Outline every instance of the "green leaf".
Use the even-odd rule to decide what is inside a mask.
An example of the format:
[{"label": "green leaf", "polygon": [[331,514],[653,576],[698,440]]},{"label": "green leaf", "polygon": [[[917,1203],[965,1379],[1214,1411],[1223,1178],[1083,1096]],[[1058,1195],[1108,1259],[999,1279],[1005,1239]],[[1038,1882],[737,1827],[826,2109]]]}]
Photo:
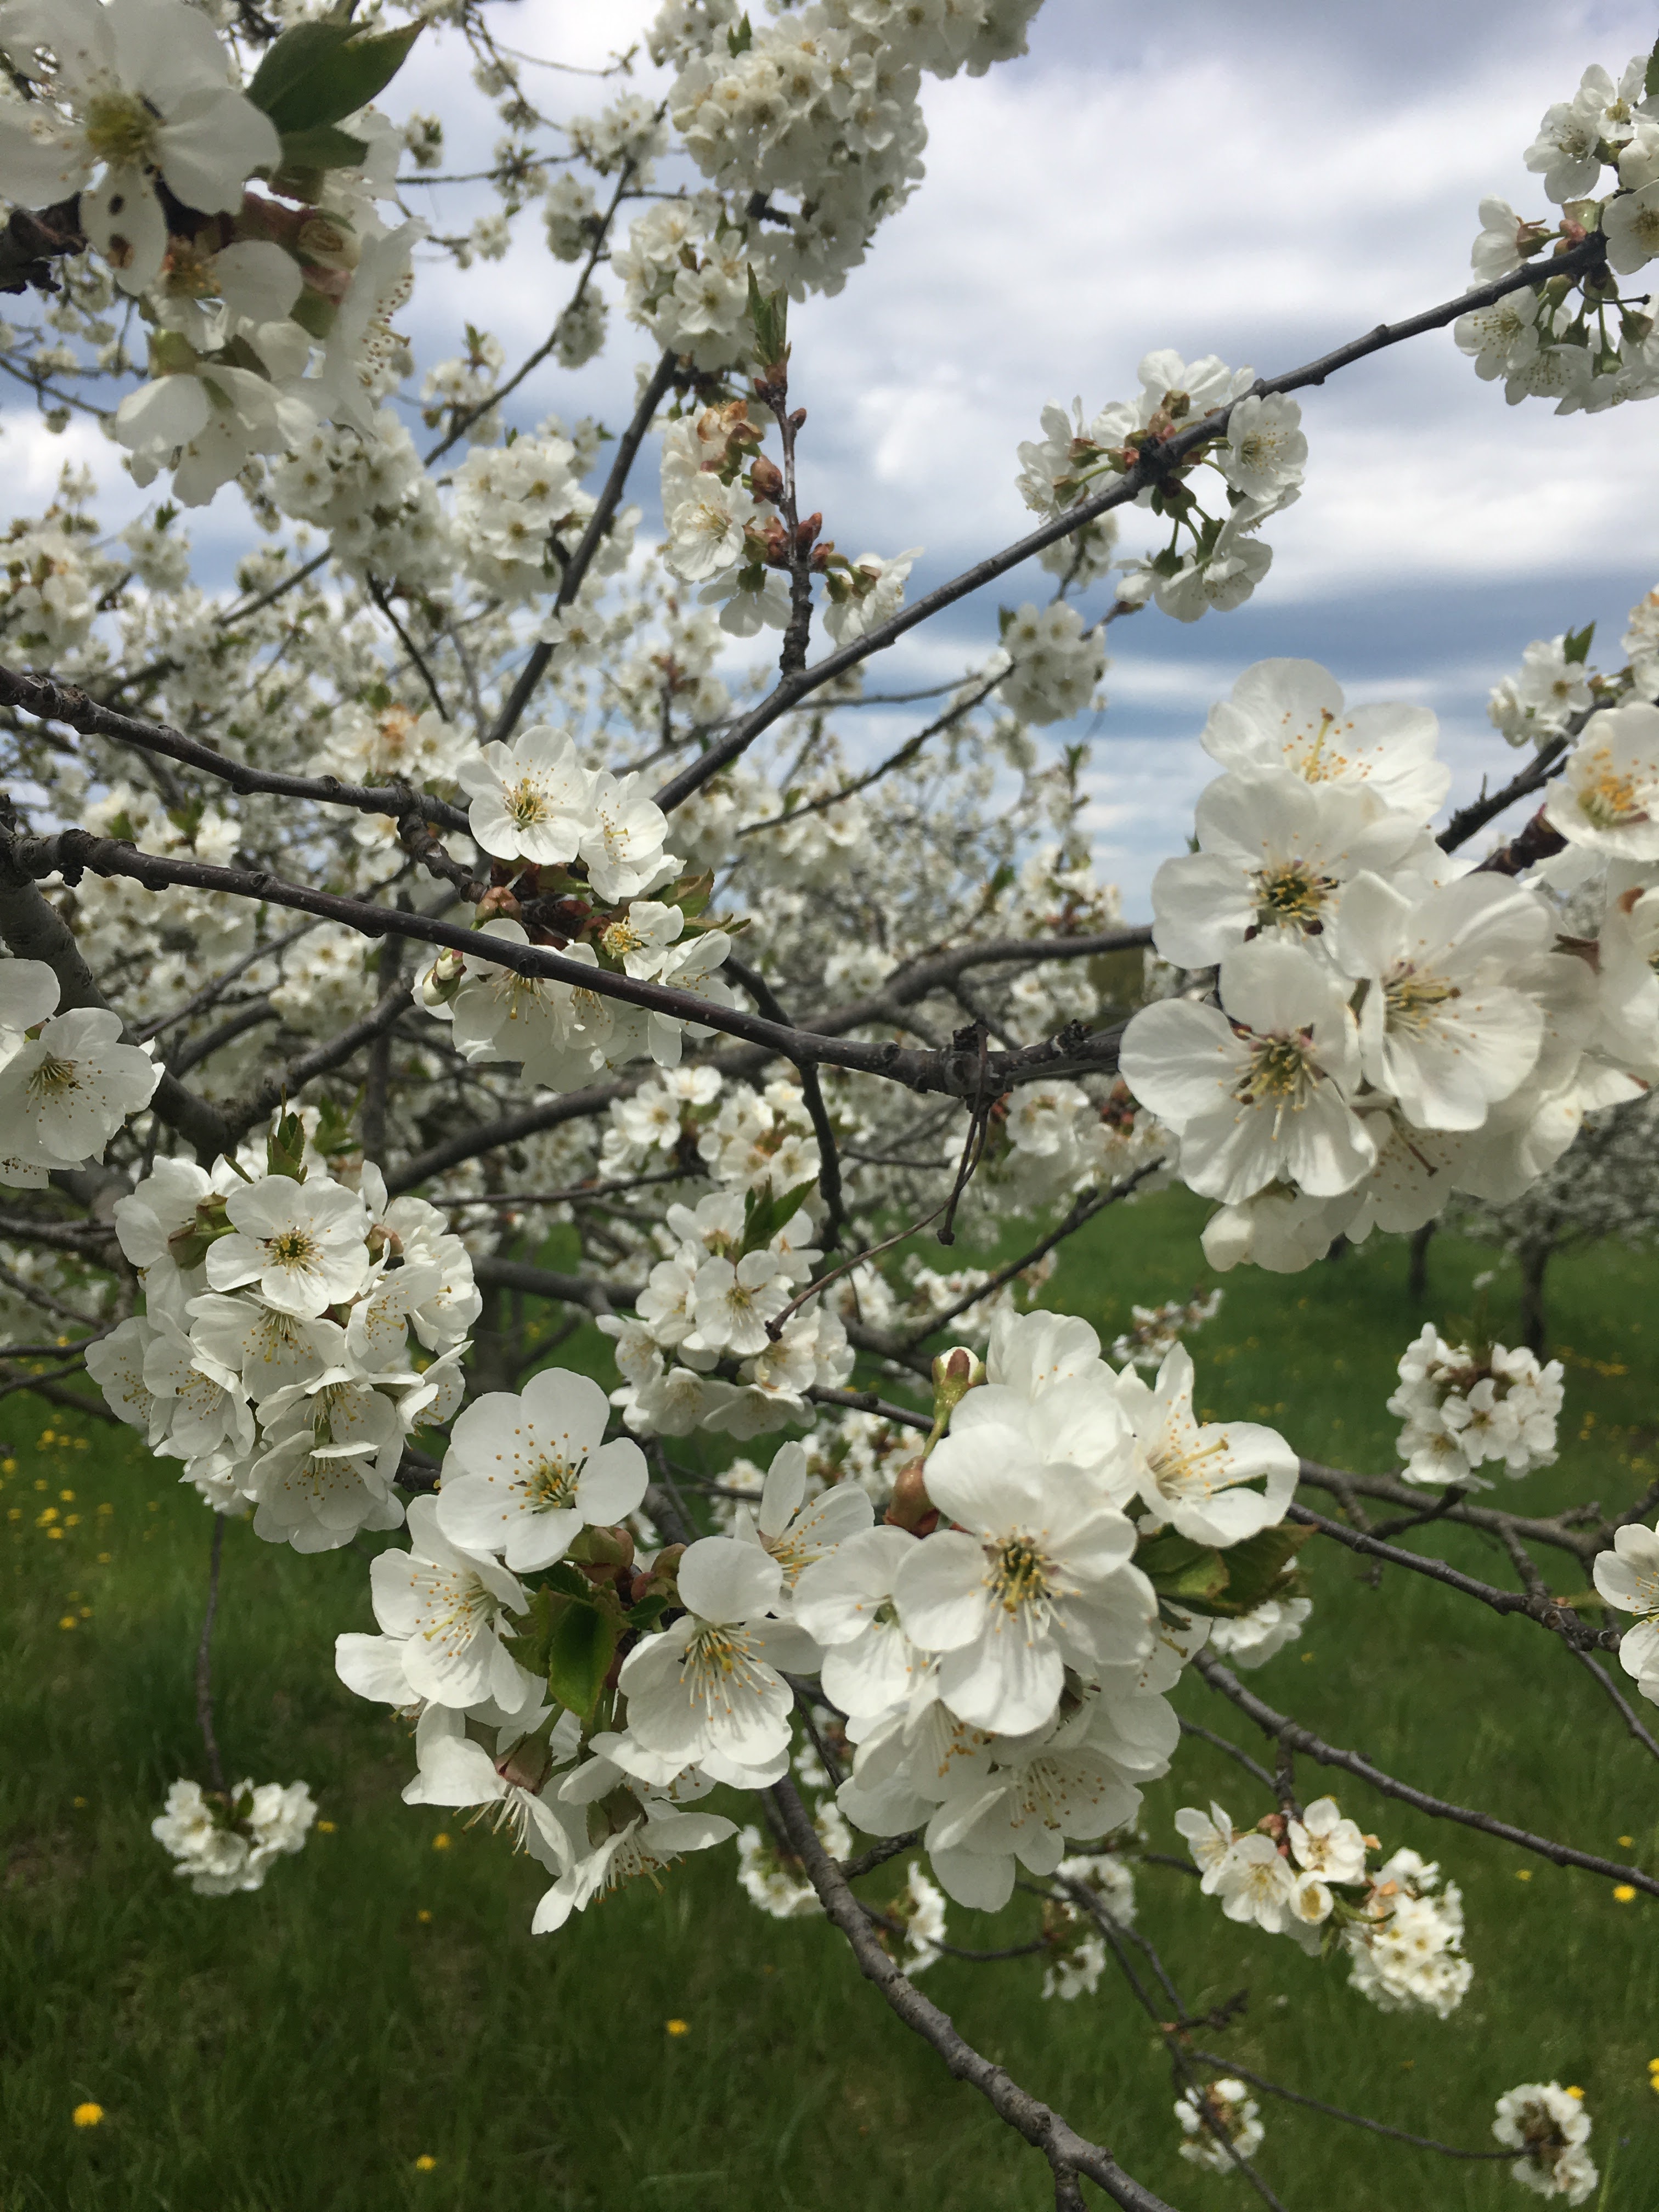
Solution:
[{"label": "green leaf", "polygon": [[591,1605],[572,1601],[564,1607],[554,1621],[547,1648],[547,1679],[550,1694],[568,1711],[585,1718],[597,1704],[614,1656],[619,1624]]},{"label": "green leaf", "polygon": [[807,1196],[817,1189],[816,1179],[806,1180],[781,1195],[763,1196],[751,1189],[745,1197],[744,1237],[738,1257],[767,1248],[774,1236],[785,1227]]},{"label": "green leaf", "polygon": [[305,1176],[303,1159],[306,1141],[303,1125],[298,1115],[290,1111],[284,1111],[267,1143],[267,1173],[303,1182]]},{"label": "green leaf", "polygon": [[330,20],[295,25],[281,35],[267,52],[247,90],[247,97],[264,112],[285,137],[332,125],[369,103],[397,74],[422,27],[419,23],[384,33],[366,36],[349,22]]},{"label": "green leaf", "polygon": [[751,267],[748,278],[748,308],[756,333],[756,356],[763,368],[769,372],[781,368],[787,356],[787,328],[788,295],[782,288],[769,296],[761,292]]},{"label": "green leaf", "polygon": [[296,170],[359,167],[368,154],[368,143],[330,125],[319,125],[282,134],[282,167]]},{"label": "green leaf", "polygon": [[1659,94],[1659,41],[1656,41],[1647,64],[1644,80],[1644,89],[1649,98]]},{"label": "green leaf", "polygon": [[1596,625],[1594,620],[1579,630],[1568,633],[1564,641],[1564,657],[1566,662],[1583,665],[1586,660]]},{"label": "green leaf", "polygon": [[1256,1535],[1227,1548],[1221,1555],[1228,1576],[1224,1593],[1214,1600],[1215,1610],[1227,1617],[1241,1617],[1279,1593],[1293,1566],[1297,1553],[1316,1532],[1311,1527],[1281,1524],[1260,1531]]},{"label": "green leaf", "polygon": [[745,12],[737,26],[727,30],[726,39],[729,52],[734,59],[749,50],[752,45],[752,27],[748,15]]},{"label": "green leaf", "polygon": [[1133,1563],[1148,1577],[1158,1594],[1196,1612],[1207,1613],[1218,1609],[1214,1602],[1226,1589],[1229,1572],[1220,1553],[1212,1547],[1201,1546],[1167,1528],[1156,1536],[1141,1540],[1137,1546]]}]

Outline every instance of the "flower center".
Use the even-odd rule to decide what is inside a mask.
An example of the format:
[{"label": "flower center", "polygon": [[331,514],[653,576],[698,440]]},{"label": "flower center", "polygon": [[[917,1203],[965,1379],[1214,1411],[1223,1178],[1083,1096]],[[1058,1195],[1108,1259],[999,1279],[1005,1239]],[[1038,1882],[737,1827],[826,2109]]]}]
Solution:
[{"label": "flower center", "polygon": [[1460,988],[1440,977],[1417,975],[1408,968],[1389,979],[1385,986],[1386,1026],[1419,1036],[1431,1030],[1442,1008],[1461,997]]},{"label": "flower center", "polygon": [[48,1100],[58,1100],[75,1088],[76,1064],[48,1054],[28,1078],[27,1088],[35,1097]]},{"label": "flower center", "polygon": [[83,127],[87,149],[96,157],[119,169],[150,164],[161,118],[138,94],[122,91],[95,94],[87,106]]},{"label": "flower center", "polygon": [[1258,925],[1291,924],[1304,927],[1320,921],[1326,902],[1335,888],[1334,880],[1319,873],[1310,863],[1298,860],[1260,871],[1255,878],[1255,910]]},{"label": "flower center", "polygon": [[1605,746],[1591,757],[1589,765],[1593,772],[1578,793],[1578,805],[1585,817],[1595,827],[1609,830],[1647,821],[1649,813],[1639,799],[1634,778],[1614,769],[1610,751]]},{"label": "flower center", "polygon": [[1178,1441],[1168,1441],[1160,1450],[1148,1455],[1148,1466],[1160,1490],[1168,1495],[1211,1497],[1217,1489],[1229,1486],[1224,1478],[1226,1462],[1227,1440],[1225,1434],[1209,1444],[1184,1446]]},{"label": "flower center", "polygon": [[532,827],[545,818],[547,810],[544,794],[527,779],[519,783],[506,787],[503,795],[504,808],[515,823],[521,828]]},{"label": "flower center", "polygon": [[313,1237],[304,1228],[292,1227],[277,1232],[265,1240],[265,1250],[269,1264],[297,1271],[310,1267],[319,1256],[319,1249]]},{"label": "flower center", "polygon": [[526,1502],[533,1512],[570,1510],[574,1504],[578,1480],[586,1463],[586,1454],[572,1467],[556,1454],[543,1458],[526,1483]]},{"label": "flower center", "polygon": [[1236,1086],[1235,1095],[1242,1103],[1254,1106],[1273,1103],[1280,1110],[1300,1110],[1316,1079],[1311,1062],[1305,1033],[1291,1036],[1272,1036],[1253,1039],[1249,1066]]},{"label": "flower center", "polygon": [[761,1686],[760,1671],[751,1655],[750,1638],[739,1627],[704,1623],[691,1640],[681,1661],[681,1680],[694,1706],[711,1710],[718,1708],[730,1716],[738,1698],[754,1695]]},{"label": "flower center", "polygon": [[991,1569],[988,1580],[993,1601],[1011,1616],[1026,1607],[1046,1607],[1052,1594],[1049,1564],[1037,1546],[1024,1535],[1006,1537],[1000,1544],[986,1547]]},{"label": "flower center", "polygon": [[478,1578],[434,1564],[423,1563],[416,1568],[414,1579],[426,1619],[421,1632],[425,1642],[434,1643],[452,1657],[467,1648],[483,1626],[493,1617],[495,1601]]}]

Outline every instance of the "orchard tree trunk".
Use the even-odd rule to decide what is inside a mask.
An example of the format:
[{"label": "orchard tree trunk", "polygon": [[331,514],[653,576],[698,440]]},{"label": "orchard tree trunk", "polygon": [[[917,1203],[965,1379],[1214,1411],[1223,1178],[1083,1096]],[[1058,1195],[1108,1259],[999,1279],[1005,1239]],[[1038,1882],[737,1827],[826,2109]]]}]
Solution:
[{"label": "orchard tree trunk", "polygon": [[1437,1224],[1431,1219],[1413,1233],[1410,1240],[1407,1286],[1408,1296],[1414,1304],[1420,1305],[1426,1302],[1428,1292],[1428,1259],[1429,1249]]},{"label": "orchard tree trunk", "polygon": [[1547,1343],[1547,1321],[1544,1294],[1545,1278],[1553,1248],[1547,1244],[1523,1248],[1519,1255],[1522,1279],[1521,1295],[1522,1332],[1524,1343],[1539,1358],[1544,1357]]}]

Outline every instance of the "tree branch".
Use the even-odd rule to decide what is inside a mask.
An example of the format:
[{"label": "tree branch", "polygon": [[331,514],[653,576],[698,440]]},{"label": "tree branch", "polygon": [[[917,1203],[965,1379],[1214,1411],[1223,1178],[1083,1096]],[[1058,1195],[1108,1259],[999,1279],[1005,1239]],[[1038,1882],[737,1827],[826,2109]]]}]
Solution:
[{"label": "tree branch", "polygon": [[1349,1771],[1374,1789],[1428,1815],[1456,1822],[1537,1854],[1559,1866],[1576,1866],[1659,1898],[1659,1878],[1536,1834],[1474,1809],[1462,1807],[1419,1790],[1378,1769],[1361,1755],[1329,1744],[1289,1717],[1276,1711],[1240,1682],[1232,1673],[1207,1653],[1200,1650],[1191,1662],[1208,1683],[1246,1713],[1267,1735],[1322,1765]]},{"label": "tree branch", "polygon": [[[1109,511],[1129,504],[1167,480],[1170,471],[1200,447],[1225,434],[1235,401],[1170,437],[1105,490],[1077,503],[1008,547],[981,561],[807,669],[785,678],[750,714],[658,790],[656,803],[668,812],[746,750],[763,732],[815,690],[937,614]],[[1601,260],[1606,248],[1594,234],[1575,246],[1395,325],[1384,324],[1310,363],[1271,379],[1259,379],[1241,398],[1279,395],[1323,384],[1332,374],[1389,348],[1450,324],[1462,316],[1559,275],[1579,276]]]},{"label": "tree branch", "polygon": [[785,1832],[830,1919],[846,1940],[863,1977],[873,1984],[896,2017],[937,2051],[953,2077],[975,2087],[1008,2125],[1042,2154],[1054,2173],[1089,2176],[1126,2212],[1175,2212],[1171,2208],[1124,2171],[1105,2149],[1079,2136],[1059,2114],[1025,2091],[967,2042],[949,2016],[917,1990],[884,1949],[839,1866],[827,1855],[796,1790],[787,1779],[774,1785],[769,1794]]}]

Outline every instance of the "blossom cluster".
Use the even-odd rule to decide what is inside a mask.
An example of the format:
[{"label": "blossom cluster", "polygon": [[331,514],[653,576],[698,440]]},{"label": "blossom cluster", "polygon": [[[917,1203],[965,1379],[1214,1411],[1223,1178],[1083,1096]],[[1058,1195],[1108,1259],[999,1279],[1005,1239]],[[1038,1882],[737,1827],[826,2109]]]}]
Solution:
[{"label": "blossom cluster", "polygon": [[1179,2154],[1185,2160],[1211,2172],[1227,2174],[1237,2171],[1237,2161],[1253,2156],[1266,2137],[1258,2104],[1242,2081],[1226,2076],[1200,2087],[1195,2084],[1182,2091],[1173,2109],[1182,2135]]},{"label": "blossom cluster", "polygon": [[1218,1896],[1228,1919],[1292,1936],[1310,1955],[1340,1950],[1351,1959],[1350,1984],[1383,2010],[1428,2010],[1444,2019],[1458,2007],[1473,1978],[1473,1967],[1462,1954],[1462,1894],[1454,1884],[1438,1887],[1438,1868],[1403,1847],[1374,1869],[1366,1862],[1378,1841],[1340,1814],[1336,1800],[1325,1796],[1300,1814],[1268,1814],[1252,1831],[1237,1830],[1221,1807],[1182,1809],[1175,1818],[1200,1870],[1204,1893]]},{"label": "blossom cluster", "polygon": [[130,1116],[148,1104],[163,1073],[153,1054],[125,1042],[120,1016],[100,1007],[80,1007],[59,1012],[60,983],[54,969],[40,961],[11,958],[0,964],[0,1115],[6,1134],[0,1141],[0,1182],[14,1188],[45,1189],[51,1173],[102,1158],[106,1143]]},{"label": "blossom cluster", "polygon": [[[1295,1458],[1272,1431],[1194,1419],[1190,1363],[1177,1347],[1153,1387],[1107,1366],[1086,1323],[1041,1313],[999,1316],[983,1370],[963,1351],[939,1366],[937,1441],[897,1476],[883,1523],[864,1487],[846,1480],[810,1492],[807,1454],[788,1443],[775,1455],[755,1508],[738,1504],[730,1533],[650,1552],[645,1461],[630,1439],[603,1443],[607,1401],[588,1379],[546,1369],[520,1395],[490,1394],[456,1421],[437,1496],[410,1505],[410,1552],[381,1553],[371,1573],[380,1637],[340,1639],[341,1674],[361,1693],[422,1714],[416,1741],[421,1802],[493,1804],[556,1876],[534,1924],[547,1929],[631,1874],[730,1834],[730,1821],[680,1810],[720,1782],[757,1790],[780,1777],[792,1759],[792,1675],[817,1674],[854,1752],[834,1803],[843,1819],[878,1836],[921,1828],[936,1881],[957,1902],[996,1910],[1011,1896],[1018,1867],[1051,1875],[1073,1842],[1097,1842],[1133,1820],[1143,1782],[1165,1772],[1179,1733],[1164,1693],[1205,1634],[1200,1619],[1160,1626],[1155,1553],[1137,1565],[1137,1546],[1168,1525],[1216,1556],[1279,1521],[1294,1482]],[[754,1879],[771,1896],[772,1879],[751,1849]]]},{"label": "blossom cluster", "polygon": [[201,1895],[223,1895],[260,1889],[272,1865],[281,1856],[298,1854],[317,1815],[317,1808],[305,1783],[256,1784],[246,1779],[223,1794],[204,1792],[198,1783],[181,1779],[169,1786],[164,1811],[151,1822],[151,1833],[175,1860],[174,1874]]},{"label": "blossom cluster", "polygon": [[1645,954],[1659,916],[1649,889],[1659,878],[1659,708],[1632,702],[1592,714],[1550,789],[1542,814],[1600,919],[1597,948],[1564,933],[1547,886],[1447,854],[1429,828],[1449,781],[1428,710],[1403,705],[1348,708],[1328,672],[1307,661],[1267,661],[1248,671],[1210,716],[1202,742],[1224,770],[1197,802],[1197,851],[1164,862],[1153,881],[1154,945],[1171,965],[1213,980],[1140,1010],[1127,1029],[1119,1062],[1133,1094],[1177,1133],[1182,1179],[1222,1205],[1203,1235],[1211,1263],[1293,1270],[1322,1255],[1336,1236],[1419,1228],[1458,1190],[1495,1200],[1517,1196],[1569,1146],[1585,1113],[1638,1095],[1659,1059],[1659,987]]},{"label": "blossom cluster", "polygon": [[365,431],[400,347],[389,322],[410,290],[410,254],[423,225],[385,223],[375,203],[395,197],[398,134],[361,101],[395,74],[414,33],[357,39],[347,64],[359,106],[338,130],[327,67],[355,40],[352,26],[308,48],[295,78],[292,54],[273,57],[245,89],[234,58],[200,10],[177,0],[57,0],[47,9],[15,0],[0,21],[0,40],[31,98],[0,111],[0,193],[25,208],[44,207],[78,193],[82,229],[149,327],[149,380],[120,401],[112,427],[141,484],[169,470],[174,497],[200,506],[256,456],[280,457],[320,424],[332,422]]},{"label": "blossom cluster", "polygon": [[1206,1295],[1197,1291],[1188,1301],[1169,1300],[1156,1307],[1132,1306],[1132,1328],[1115,1339],[1108,1355],[1113,1360],[1141,1368],[1156,1368],[1187,1334],[1216,1317],[1224,1295],[1218,1285]]},{"label": "blossom cluster", "polygon": [[1521,2153],[1510,2169],[1516,2180],[1541,2197],[1561,2197],[1571,2206],[1583,2204],[1595,2194],[1600,2177],[1586,2148],[1592,2127],[1580,2091],[1553,2082],[1522,2084],[1499,2096],[1492,2132],[1500,2144]]},{"label": "blossom cluster", "polygon": [[404,1508],[393,1489],[412,1432],[447,1421],[461,1405],[466,1331],[482,1307],[467,1250],[436,1208],[413,1195],[388,1199],[380,1170],[364,1164],[354,1188],[297,1158],[297,1116],[286,1123],[268,1148],[281,1167],[259,1176],[226,1158],[210,1170],[179,1159],[161,1160],[114,1209],[117,1236],[144,1290],[146,1308],[88,1346],[86,1364],[114,1413],[143,1432],[151,1450],[184,1462],[182,1475],[219,1512],[252,1513],[255,1534],[305,1553],[339,1548],[359,1533],[401,1526]]},{"label": "blossom cluster", "polygon": [[1501,1462],[1513,1479],[1554,1463],[1558,1416],[1565,1401],[1561,1362],[1541,1363],[1524,1346],[1511,1351],[1496,1343],[1485,1351],[1447,1345],[1433,1325],[1427,1323],[1398,1362],[1401,1387],[1387,1401],[1387,1409],[1406,1423],[1396,1442],[1407,1482],[1431,1486],[1490,1487],[1474,1471],[1488,1462]]},{"label": "blossom cluster", "polygon": [[[1549,107],[1524,161],[1560,215],[1544,218],[1525,217],[1498,197],[1483,199],[1471,263],[1479,279],[1488,282],[1535,265],[1539,280],[1458,319],[1454,337],[1484,380],[1503,379],[1510,404],[1533,396],[1553,401],[1557,414],[1597,410],[1659,392],[1659,351],[1649,296],[1620,285],[1659,254],[1659,79],[1649,54],[1634,57],[1616,81],[1599,64],[1586,70],[1574,98]],[[1551,266],[1551,260],[1593,238],[1602,241],[1598,260],[1577,276]]]},{"label": "blossom cluster", "polygon": [[[1029,507],[1046,518],[1060,515],[1143,463],[1160,462],[1158,482],[1138,494],[1136,503],[1170,523],[1170,541],[1154,555],[1126,561],[1119,602],[1139,606],[1151,598],[1165,614],[1191,623],[1212,609],[1231,611],[1249,598],[1271,566],[1272,550],[1257,535],[1261,523],[1299,498],[1308,449],[1297,402],[1278,395],[1256,393],[1252,369],[1231,370],[1213,355],[1189,362],[1166,349],[1147,354],[1139,365],[1141,391],[1133,401],[1113,403],[1086,421],[1079,400],[1070,416],[1055,404],[1042,410],[1043,440],[1021,444],[1018,487]],[[1084,574],[1103,572],[1115,533],[1103,534],[1096,522],[1074,556],[1062,540],[1048,565],[1066,574],[1075,562]],[[1164,447],[1212,416],[1218,417],[1215,434],[1188,451],[1178,464],[1161,465]],[[1222,513],[1208,513],[1193,486],[1200,468],[1220,478]]]},{"label": "blossom cluster", "polygon": [[[665,986],[721,1005],[731,1001],[716,972],[732,948],[728,933],[701,921],[708,882],[679,876],[680,860],[665,849],[667,817],[640,789],[641,777],[585,769],[568,735],[538,724],[464,761],[459,771],[475,842],[497,863],[498,881],[481,934],[520,946],[545,944],[570,963]],[[556,1091],[577,1089],[599,1072],[647,1054],[664,1067],[678,1066],[688,1024],[682,1019],[554,976],[522,973],[480,955],[443,951],[422,978],[421,997],[429,1013],[448,1023],[456,1046],[469,1061],[517,1060],[530,1080]],[[666,890],[664,900],[642,895]]]}]

